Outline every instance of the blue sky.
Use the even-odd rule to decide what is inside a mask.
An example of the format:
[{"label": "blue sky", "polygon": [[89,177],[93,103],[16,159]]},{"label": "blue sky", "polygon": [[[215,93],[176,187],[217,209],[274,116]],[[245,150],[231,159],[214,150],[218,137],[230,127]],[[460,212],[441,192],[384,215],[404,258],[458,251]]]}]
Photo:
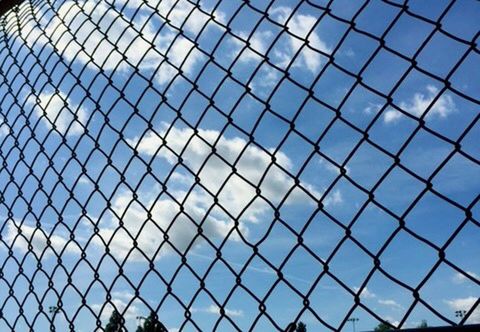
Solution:
[{"label": "blue sky", "polygon": [[[346,316],[359,318],[357,330],[369,330],[379,323],[375,316],[410,328],[425,319],[432,325],[446,325],[445,320],[414,300],[411,289],[416,289],[439,260],[438,250],[448,242],[445,252],[449,264],[441,262],[419,291],[421,299],[449,320],[458,321],[453,312],[472,308],[480,294],[479,224],[478,191],[480,187],[479,112],[479,50],[468,45],[479,41],[480,3],[472,1],[411,1],[407,12],[392,2],[333,2],[327,12],[323,1],[200,1],[196,6],[187,0],[171,1],[110,0],[106,1],[58,1],[8,14],[0,32],[0,126],[1,256],[2,329],[28,330],[33,323],[36,330],[48,329],[47,310],[37,316],[39,303],[45,308],[61,300],[63,309],[54,320],[58,330],[66,330],[73,320],[76,331],[95,331],[96,315],[104,325],[114,307],[125,313],[129,329],[135,330],[136,317],[155,309],[169,330],[198,331],[274,330],[300,318],[311,331],[352,328],[342,323]],[[480,323],[480,309],[476,308],[467,322]],[[375,269],[373,255],[379,255],[382,270]],[[267,316],[261,314],[258,301],[265,302]],[[185,308],[190,307],[191,320],[185,319]],[[354,295],[359,295],[361,306],[355,306]],[[219,306],[226,308],[225,317],[220,316]],[[407,229],[399,229],[399,220],[403,220]],[[325,260],[330,268],[323,274]],[[24,311],[18,321],[19,305]],[[355,20],[354,30],[347,22]],[[441,30],[433,23],[440,20]]]}]

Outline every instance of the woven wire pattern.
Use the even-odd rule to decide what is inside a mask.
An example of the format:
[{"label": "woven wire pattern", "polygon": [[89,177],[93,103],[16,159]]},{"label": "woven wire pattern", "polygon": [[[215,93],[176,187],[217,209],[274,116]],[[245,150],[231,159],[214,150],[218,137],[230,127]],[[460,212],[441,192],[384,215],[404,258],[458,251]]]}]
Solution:
[{"label": "woven wire pattern", "polygon": [[[113,310],[122,314],[126,330],[135,330],[138,318],[154,312],[170,331],[283,331],[290,322],[305,321],[310,330],[346,330],[354,316],[365,330],[383,321],[395,327],[406,327],[423,317],[440,326],[480,322],[479,238],[479,179],[480,54],[478,24],[465,24],[461,30],[454,23],[480,17],[478,2],[445,1],[426,11],[416,2],[388,1],[252,1],[130,0],[80,1],[29,0],[2,16],[0,24],[0,218],[0,330],[5,331],[103,331]],[[455,318],[453,310],[464,312]]]}]

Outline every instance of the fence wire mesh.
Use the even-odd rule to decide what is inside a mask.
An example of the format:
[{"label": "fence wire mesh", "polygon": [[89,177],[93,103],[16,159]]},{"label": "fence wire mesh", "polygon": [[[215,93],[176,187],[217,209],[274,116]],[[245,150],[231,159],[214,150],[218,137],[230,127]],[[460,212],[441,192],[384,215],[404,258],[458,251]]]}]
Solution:
[{"label": "fence wire mesh", "polygon": [[479,124],[480,96],[479,1],[426,1],[220,0],[128,0],[80,1],[28,0],[0,16],[0,218],[0,330],[5,331],[94,331],[154,330],[140,327],[153,318],[164,323],[154,331],[285,331],[290,323],[304,322],[309,331],[372,329],[380,323],[397,328],[415,326],[424,319],[431,325],[461,325],[480,322]]}]

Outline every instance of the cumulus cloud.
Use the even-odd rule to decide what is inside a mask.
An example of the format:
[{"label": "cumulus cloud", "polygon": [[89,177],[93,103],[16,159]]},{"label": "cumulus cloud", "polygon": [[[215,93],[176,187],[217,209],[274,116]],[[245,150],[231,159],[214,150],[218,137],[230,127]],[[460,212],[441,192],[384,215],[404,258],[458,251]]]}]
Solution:
[{"label": "cumulus cloud", "polygon": [[[205,308],[192,308],[192,312],[206,313],[207,314],[220,315],[220,309],[221,308],[216,305],[213,304]],[[225,308],[225,315],[231,317],[243,317],[244,314],[242,310],[236,310]]]},{"label": "cumulus cloud", "polygon": [[[49,128],[55,127],[60,133],[69,136],[75,136],[83,133],[85,124],[88,118],[88,111],[83,107],[81,107],[70,100],[65,94],[61,93],[46,92],[39,95],[36,101],[35,107],[35,114],[44,121],[41,121]],[[31,97],[28,104],[33,105],[35,102]]]},{"label": "cumulus cloud", "polygon": [[[234,52],[235,54],[239,52],[241,48],[244,48],[239,59],[240,62],[261,61],[266,54],[269,47],[270,43],[274,36],[271,30],[265,30],[263,31],[256,31],[250,38],[246,32],[240,32],[239,35],[240,39],[236,38],[231,39],[236,48]],[[249,44],[250,48],[245,48],[246,43],[243,41],[248,39]]]},{"label": "cumulus cloud", "polygon": [[[168,183],[168,195],[163,194],[158,198],[154,197],[162,190],[153,187],[150,193],[137,193],[138,197],[134,200],[132,192],[125,191],[115,197],[112,206],[112,219],[100,223],[100,235],[108,245],[113,255],[124,260],[129,253],[129,261],[141,260],[142,252],[150,259],[157,259],[175,249],[183,253],[190,247],[194,247],[202,243],[204,239],[198,236],[198,227],[202,221],[202,236],[208,239],[224,239],[228,234],[229,240],[238,241],[241,235],[247,237],[254,224],[262,222],[267,213],[272,211],[270,204],[276,205],[289,193],[284,205],[315,203],[305,193],[296,186],[293,178],[276,165],[272,165],[272,159],[269,154],[239,137],[228,138],[213,130],[198,129],[196,134],[192,129],[172,127],[167,131],[168,125],[163,123],[159,133],[149,132],[144,136],[131,139],[127,142],[142,155],[159,158],[165,161],[173,167],[179,162],[176,154],[182,155],[182,163],[197,175],[199,181],[204,187],[196,185],[192,188],[195,177],[187,172],[174,172]],[[285,154],[278,152],[275,156],[276,162],[288,170],[292,169],[292,162]],[[342,203],[342,195],[338,190],[324,198],[324,203],[333,205]],[[300,183],[306,190],[318,198],[323,195],[307,183]],[[168,235],[168,242],[158,251],[164,238],[164,234]],[[131,250],[135,247],[133,238],[136,238],[137,246],[140,250]],[[211,145],[215,145],[215,154],[213,154]],[[238,158],[234,171],[232,166]],[[118,228],[121,219],[123,226]],[[236,219],[240,223],[235,227]],[[213,196],[217,197],[216,204]],[[257,186],[261,192],[256,191]]]},{"label": "cumulus cloud", "polygon": [[[40,20],[40,27],[36,26],[29,20],[23,28],[26,40],[29,45],[38,49],[42,47],[54,47],[56,52],[68,61],[85,65],[92,69],[102,68],[107,71],[125,71],[133,66],[144,72],[155,73],[155,80],[161,84],[168,83],[179,70],[190,73],[201,58],[201,53],[190,40],[182,36],[175,29],[165,26],[158,32],[158,27],[162,26],[163,20],[158,16],[138,15],[133,19],[125,15],[119,15],[117,9],[111,7],[105,2],[83,1],[66,1],[59,6],[55,16]],[[174,26],[184,20],[192,10],[185,0],[180,0],[169,16],[170,23]],[[183,28],[196,33],[209,17],[196,9]],[[165,12],[168,1],[158,7]],[[170,63],[165,62],[166,57]]]},{"label": "cumulus cloud", "polygon": [[[219,204],[227,209],[236,218],[243,212],[243,219],[252,222],[258,222],[260,216],[268,207],[264,200],[277,204],[281,201],[294,185],[294,179],[279,167],[272,163],[272,159],[269,154],[240,137],[227,138],[220,135],[219,131],[199,129],[196,135],[192,129],[172,127],[167,133],[168,124],[163,124],[164,129],[158,135],[153,132],[149,132],[142,138],[129,139],[129,144],[143,154],[164,159],[173,166],[179,161],[176,155],[182,154],[183,163],[194,173],[198,175],[203,186],[211,193],[218,194]],[[300,203],[309,200],[304,192],[297,188],[289,196],[288,203]],[[277,164],[289,171],[292,167],[292,162],[284,153],[278,152],[275,156]],[[321,197],[320,193],[307,183],[300,184],[316,197]],[[257,197],[256,190],[259,186],[263,198]],[[331,199],[338,202],[339,196],[338,194]],[[212,154],[212,145],[215,145],[216,154]],[[232,166],[238,158],[234,173]],[[163,147],[162,142],[167,142]]]},{"label": "cumulus cloud", "polygon": [[[420,117],[426,112],[428,107],[431,105],[438,94],[439,89],[431,85],[426,86],[427,93],[415,93],[411,100],[402,102],[400,103],[399,107],[406,112],[416,117]],[[428,118],[430,117],[445,118],[452,113],[458,111],[452,97],[450,94],[444,93],[438,98],[429,110],[426,116]],[[397,110],[391,109],[385,112],[383,117],[385,124],[394,123],[400,120],[403,116],[403,114]]]},{"label": "cumulus cloud", "polygon": [[39,257],[43,252],[45,257],[49,257],[55,253],[59,255],[63,249],[65,253],[79,253],[80,251],[78,247],[73,242],[69,242],[67,238],[61,235],[55,234],[49,234],[43,227],[42,229],[11,221],[7,223],[6,233],[4,237],[7,244],[8,244],[21,253],[33,252]]},{"label": "cumulus cloud", "polygon": [[[26,41],[32,44],[36,41],[49,45],[47,38],[51,38],[52,44],[58,53],[62,55],[66,60],[93,66],[94,64],[106,70],[113,70],[119,65],[118,69],[125,69],[126,63],[122,61],[122,53],[135,65],[139,63],[141,57],[151,46],[139,36],[123,17],[122,18],[104,2],[97,3],[90,1],[82,1],[78,2],[66,1],[57,9],[57,14],[50,20],[40,22],[45,33],[45,37],[36,28],[32,27],[33,32]],[[117,44],[118,49],[113,45]]]},{"label": "cumulus cloud", "polygon": [[[294,54],[298,52],[305,44],[305,40],[307,40],[310,46],[325,53],[330,54],[332,50],[320,37],[314,30],[318,20],[315,16],[296,13],[292,16],[292,8],[281,6],[273,9],[269,14],[271,14],[275,20],[282,24],[286,24],[289,33],[294,34],[289,36],[290,53],[287,53],[277,50],[277,56],[283,59],[284,63],[289,63]],[[322,64],[321,56],[318,52],[306,47],[304,47],[300,54],[301,61],[295,64],[298,66],[304,66],[311,72],[316,73]]]},{"label": "cumulus cloud", "polygon": [[[321,56],[319,52],[306,47],[306,40],[311,47],[328,54],[332,51],[314,30],[317,18],[311,15],[299,14],[294,14],[290,20],[287,20],[291,14],[292,8],[282,6],[273,9],[269,13],[270,17],[282,24],[285,24],[288,29],[288,34],[286,38],[286,42],[276,41],[269,56],[271,57],[273,62],[282,67],[286,67],[292,60],[295,54],[302,49],[294,66],[304,68],[313,73],[317,73],[322,63]],[[237,54],[240,47],[244,49],[239,59],[240,62],[260,61],[264,57],[274,41],[276,36],[271,30],[257,30],[249,37],[248,33],[244,31],[239,33],[240,39],[236,38],[232,38],[233,44],[238,47],[233,53]],[[248,38],[249,48],[245,48],[246,44]]]},{"label": "cumulus cloud", "polygon": [[[158,0],[148,1],[149,6],[155,8],[154,12],[164,18],[168,18],[169,24],[178,29],[182,29],[196,36],[209,21],[215,26],[220,27],[220,26],[212,21],[213,15],[206,15],[204,7],[202,12],[198,6],[187,0],[164,0],[160,1]],[[138,8],[144,1],[135,0],[133,1],[127,1],[127,5],[134,9]],[[223,16],[220,11],[217,15],[216,20],[220,21]],[[148,6],[143,8],[148,10]]]},{"label": "cumulus cloud", "polygon": [[384,122],[388,124],[388,123],[392,123],[396,122],[400,119],[402,118],[402,114],[396,110],[387,110],[384,114]]},{"label": "cumulus cloud", "polygon": [[[132,192],[125,192],[117,196],[113,202],[114,215],[119,216],[124,225],[121,229],[117,227],[119,220],[115,217],[107,223],[103,223],[99,233],[100,237],[107,243],[113,255],[120,259],[125,259],[130,252],[129,261],[139,260],[143,257],[142,252],[150,259],[157,259],[169,253],[173,250],[172,246],[183,254],[191,243],[195,246],[202,238],[196,238],[198,231],[198,226],[207,213],[207,208],[213,204],[213,199],[194,190],[182,205],[183,212],[179,203],[170,198],[166,198],[143,200],[142,204],[132,198]],[[233,227],[233,221],[217,219],[215,216],[209,215],[202,226],[203,234],[206,238],[224,237]],[[169,235],[168,240],[160,249],[165,234]],[[141,251],[131,249],[135,247],[133,238],[136,238],[137,246]],[[180,198],[181,194],[185,199],[186,192],[175,192]],[[232,239],[239,239],[234,233]],[[101,241],[96,241],[96,245],[101,245]],[[150,212],[151,218],[147,218]]]},{"label": "cumulus cloud", "polygon": [[[470,296],[465,298],[460,298],[449,300],[445,300],[445,302],[453,311],[462,310],[468,311],[474,306],[478,299],[478,297]],[[467,321],[467,322],[471,324],[474,323],[480,323],[480,306],[477,306]]]},{"label": "cumulus cloud", "polygon": [[[210,21],[213,26],[217,25],[220,27],[217,23],[213,22],[214,15],[209,15],[205,13],[205,7],[200,10],[199,6],[187,0],[152,0],[148,1],[148,6],[142,6],[146,2],[142,0],[121,0],[116,2],[122,6],[125,4],[131,9],[135,9],[139,8],[148,13],[148,14],[153,13],[169,20],[169,24],[178,29],[182,29],[195,35],[198,35],[204,26]],[[222,21],[223,14],[220,10],[215,16],[216,21]]]}]

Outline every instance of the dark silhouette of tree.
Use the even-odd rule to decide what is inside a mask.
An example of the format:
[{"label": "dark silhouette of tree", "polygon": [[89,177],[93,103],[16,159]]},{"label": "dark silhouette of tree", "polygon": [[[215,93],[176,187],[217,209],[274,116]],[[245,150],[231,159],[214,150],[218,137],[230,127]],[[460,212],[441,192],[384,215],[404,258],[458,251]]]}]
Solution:
[{"label": "dark silhouette of tree", "polygon": [[[388,331],[392,330],[392,327],[390,325],[382,322],[382,323],[379,324],[374,330],[374,331],[381,332]],[[386,322],[388,323],[388,321]]]},{"label": "dark silhouette of tree", "polygon": [[106,325],[105,332],[121,332],[126,330],[123,327],[123,319],[121,315],[119,314],[117,310],[114,310],[110,316],[108,324]]},{"label": "dark silhouette of tree", "polygon": [[145,320],[144,318],[143,327],[139,326],[136,331],[137,332],[168,332],[168,331],[164,325],[157,319],[156,315],[153,311]]},{"label": "dark silhouette of tree", "polygon": [[306,324],[302,323],[304,322],[299,322],[298,325],[294,322],[293,322],[289,324],[285,330],[285,332],[307,332]]},{"label": "dark silhouette of tree", "polygon": [[296,332],[307,332],[307,328],[305,323],[301,322],[299,322],[297,327]]},{"label": "dark silhouette of tree", "polygon": [[285,332],[295,332],[297,327],[296,323],[294,322],[293,322],[289,324],[285,330]]},{"label": "dark silhouette of tree", "polygon": [[428,326],[428,324],[426,320],[424,319],[423,319],[420,324],[419,324],[417,328],[427,328]]}]

